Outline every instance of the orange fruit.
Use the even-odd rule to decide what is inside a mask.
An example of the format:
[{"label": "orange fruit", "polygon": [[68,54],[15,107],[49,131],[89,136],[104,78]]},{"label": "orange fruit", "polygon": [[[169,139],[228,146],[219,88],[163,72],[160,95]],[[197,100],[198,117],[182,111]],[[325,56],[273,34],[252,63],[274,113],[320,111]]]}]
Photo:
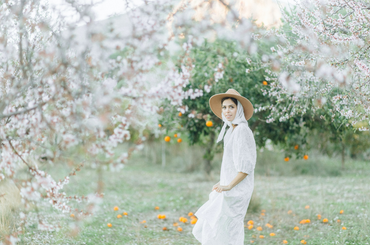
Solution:
[{"label": "orange fruit", "polygon": [[250,220],[246,223],[249,225],[253,225],[254,224],[253,220]]},{"label": "orange fruit", "polygon": [[288,241],[287,240],[283,240],[284,245],[285,244],[288,244]]},{"label": "orange fruit", "polygon": [[194,213],[190,212],[189,211],[188,216],[193,216],[193,214]]},{"label": "orange fruit", "polygon": [[115,206],[114,209],[114,211],[118,211],[119,210],[118,206]]},{"label": "orange fruit", "polygon": [[72,218],[76,216],[73,214],[71,214],[70,217],[72,217]]},{"label": "orange fruit", "polygon": [[259,238],[263,239],[265,237],[262,235],[260,235]]},{"label": "orange fruit", "polygon": [[176,221],[174,224],[173,222],[173,226],[178,226],[178,223]]},{"label": "orange fruit", "polygon": [[342,229],[345,230],[346,230],[346,227],[343,226]]},{"label": "orange fruit", "polygon": [[337,222],[340,223],[342,221],[339,219],[337,219]]},{"label": "orange fruit", "polygon": [[184,217],[182,220],[183,223],[185,223],[189,220],[188,219]]},{"label": "orange fruit", "polygon": [[118,214],[120,215],[117,215],[117,218],[122,218],[122,215]]},{"label": "orange fruit", "polygon": [[277,234],[273,233],[270,233],[270,236],[275,236]]},{"label": "orange fruit", "polygon": [[310,219],[306,219],[306,223],[310,223]]},{"label": "orange fruit", "polygon": [[263,81],[263,85],[266,85],[264,86],[268,85],[267,81]]},{"label": "orange fruit", "polygon": [[299,230],[299,228],[300,227],[296,226],[295,225],[294,230]]},{"label": "orange fruit", "polygon": [[306,160],[308,159],[308,155],[304,155],[303,159],[304,157],[304,160]]},{"label": "orange fruit", "polygon": [[253,225],[249,225],[248,228],[250,231],[253,227]]},{"label": "orange fruit", "polygon": [[146,223],[146,220],[144,220],[139,223]]},{"label": "orange fruit", "polygon": [[253,239],[252,241],[251,239],[250,243],[254,243]]},{"label": "orange fruit", "polygon": [[109,228],[113,226],[111,225],[113,224],[109,223],[107,225]]},{"label": "orange fruit", "polygon": [[340,210],[340,212],[338,213],[343,214],[344,210]]},{"label": "orange fruit", "polygon": [[165,231],[166,229],[167,231],[167,227],[166,227],[161,228]]},{"label": "orange fruit", "polygon": [[179,111],[178,116],[181,117],[182,115],[181,111],[180,113]]},{"label": "orange fruit", "polygon": [[127,216],[128,215],[127,212],[122,212],[124,213],[122,214]]},{"label": "orange fruit", "polygon": [[196,218],[194,219],[192,219],[190,223],[192,224],[196,224],[197,220]]},{"label": "orange fruit", "polygon": [[265,215],[266,214],[262,212],[261,215]]},{"label": "orange fruit", "polygon": [[180,227],[178,227],[177,230],[181,232],[183,229]]},{"label": "orange fruit", "polygon": [[262,227],[260,226],[256,228],[257,230],[262,231]]},{"label": "orange fruit", "polygon": [[274,227],[270,224],[268,222],[265,226],[269,228],[273,228]]},{"label": "orange fruit", "polygon": [[177,140],[178,143],[181,143],[182,141],[181,137],[180,139],[179,137]]},{"label": "orange fruit", "polygon": [[155,210],[159,210],[160,209],[157,205],[155,208]]},{"label": "orange fruit", "polygon": [[317,215],[318,219],[321,219],[321,215],[319,214]]},{"label": "orange fruit", "polygon": [[171,141],[170,140],[170,137],[168,136],[167,136],[163,139],[167,142]]},{"label": "orange fruit", "polygon": [[309,207],[311,206],[307,205],[306,204],[305,209],[309,209]]},{"label": "orange fruit", "polygon": [[158,124],[158,127],[162,127],[162,125],[160,124]]},{"label": "orange fruit", "polygon": [[307,244],[308,243],[304,240],[301,240],[302,245],[303,244]]},{"label": "orange fruit", "polygon": [[176,134],[174,134],[174,136],[176,139],[178,135]]},{"label": "orange fruit", "polygon": [[292,212],[292,210],[290,210],[286,213],[291,214]]},{"label": "orange fruit", "polygon": [[183,222],[184,217],[180,217],[179,220],[181,222]]},{"label": "orange fruit", "polygon": [[167,216],[163,214],[162,217],[162,219],[165,219],[166,217]]},{"label": "orange fruit", "polygon": [[207,127],[212,127],[213,126],[213,122],[211,121],[207,121],[206,124]]},{"label": "orange fruit", "polygon": [[300,147],[297,145],[295,145],[294,148],[296,150]]},{"label": "orange fruit", "polygon": [[328,221],[327,217],[326,219],[325,217],[323,220],[324,223],[327,223]]},{"label": "orange fruit", "polygon": [[285,157],[284,159],[286,162],[289,161],[290,158],[289,157]]}]

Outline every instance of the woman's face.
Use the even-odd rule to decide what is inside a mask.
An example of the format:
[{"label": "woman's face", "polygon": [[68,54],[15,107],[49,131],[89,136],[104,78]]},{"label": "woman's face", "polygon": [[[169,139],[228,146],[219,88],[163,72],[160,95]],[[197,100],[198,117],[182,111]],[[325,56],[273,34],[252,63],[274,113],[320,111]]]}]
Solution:
[{"label": "woman's face", "polygon": [[222,112],[227,120],[229,121],[233,121],[236,115],[237,107],[237,105],[230,99],[226,99],[222,104]]}]

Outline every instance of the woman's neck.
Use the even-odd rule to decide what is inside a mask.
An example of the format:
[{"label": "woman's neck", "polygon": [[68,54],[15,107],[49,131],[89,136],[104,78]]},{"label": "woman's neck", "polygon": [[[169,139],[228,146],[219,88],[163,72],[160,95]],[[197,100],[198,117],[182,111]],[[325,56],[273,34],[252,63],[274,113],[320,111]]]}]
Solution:
[{"label": "woman's neck", "polygon": [[237,125],[238,124],[232,124],[233,128],[234,129]]}]

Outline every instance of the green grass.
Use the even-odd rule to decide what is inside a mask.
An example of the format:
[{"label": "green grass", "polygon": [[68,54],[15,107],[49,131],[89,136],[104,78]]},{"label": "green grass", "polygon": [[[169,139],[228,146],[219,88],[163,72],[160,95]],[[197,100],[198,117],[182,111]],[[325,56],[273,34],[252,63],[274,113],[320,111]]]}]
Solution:
[{"label": "green grass", "polygon": [[[255,176],[255,188],[253,198],[245,218],[245,225],[250,219],[255,222],[252,230],[245,228],[245,244],[250,244],[251,239],[256,244],[281,244],[285,238],[290,244],[299,244],[303,238],[309,244],[369,244],[370,240],[369,216],[370,204],[370,186],[368,182],[369,167],[367,163],[348,161],[345,170],[340,170],[340,160],[313,155],[306,161],[293,159],[285,163],[281,154],[277,152],[265,152],[259,153]],[[36,214],[32,213],[28,218],[28,222],[21,244],[149,244],[199,244],[191,233],[193,224],[180,224],[184,231],[178,232],[173,225],[182,216],[186,217],[189,212],[196,212],[198,208],[206,202],[213,185],[219,181],[220,155],[212,163],[214,167],[213,180],[205,179],[201,165],[202,158],[193,157],[193,162],[180,161],[182,152],[178,151],[173,157],[168,156],[167,165],[163,168],[158,163],[151,163],[144,153],[134,156],[121,172],[104,171],[103,175],[105,196],[98,212],[85,223],[81,223],[65,214],[60,213],[50,208],[40,214],[47,222],[60,222],[61,230],[52,232],[40,231],[36,229]],[[85,168],[78,172],[78,176],[72,178],[65,191],[70,195],[84,195],[95,191],[97,184],[97,170]],[[68,174],[69,170],[55,167],[48,167],[47,172],[58,179]],[[77,236],[70,236],[70,232],[76,225],[81,229]],[[326,224],[317,219],[317,213],[330,221]],[[311,224],[298,224],[301,219],[311,219]],[[115,217],[125,211],[128,212],[128,216],[119,219]],[[166,220],[157,219],[158,214],[166,214]],[[274,225],[272,229],[265,227],[266,222]],[[189,172],[189,164],[193,166],[194,172]],[[113,206],[118,206],[120,211],[113,211]],[[301,227],[297,232],[293,230],[294,226]],[[265,216],[260,213],[262,209],[266,210]],[[263,230],[257,231],[256,226],[261,226]],[[112,227],[108,228],[106,223],[112,223]],[[161,210],[155,210],[154,206],[159,206]],[[169,231],[161,230],[165,225]],[[339,214],[339,210],[344,210],[344,214]],[[277,235],[270,237],[271,231]],[[145,225],[139,222],[146,219]],[[344,225],[348,230],[341,230]],[[264,235],[264,240],[258,237]],[[197,164],[194,168],[194,160]],[[337,219],[342,220],[338,224]],[[333,174],[334,169],[338,172]],[[310,208],[306,209],[307,204]],[[292,213],[288,214],[289,209]]]}]

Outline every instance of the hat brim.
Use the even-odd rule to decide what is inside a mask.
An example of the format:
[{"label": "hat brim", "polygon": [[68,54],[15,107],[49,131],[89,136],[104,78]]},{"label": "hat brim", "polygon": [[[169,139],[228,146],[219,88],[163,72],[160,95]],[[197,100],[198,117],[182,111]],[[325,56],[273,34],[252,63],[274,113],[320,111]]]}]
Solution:
[{"label": "hat brim", "polygon": [[217,94],[212,96],[209,100],[209,103],[210,107],[214,114],[222,120],[222,111],[221,100],[226,97],[229,97],[237,99],[242,105],[243,106],[245,119],[248,120],[252,117],[254,108],[251,102],[243,96],[226,93],[220,93],[222,94]]}]

